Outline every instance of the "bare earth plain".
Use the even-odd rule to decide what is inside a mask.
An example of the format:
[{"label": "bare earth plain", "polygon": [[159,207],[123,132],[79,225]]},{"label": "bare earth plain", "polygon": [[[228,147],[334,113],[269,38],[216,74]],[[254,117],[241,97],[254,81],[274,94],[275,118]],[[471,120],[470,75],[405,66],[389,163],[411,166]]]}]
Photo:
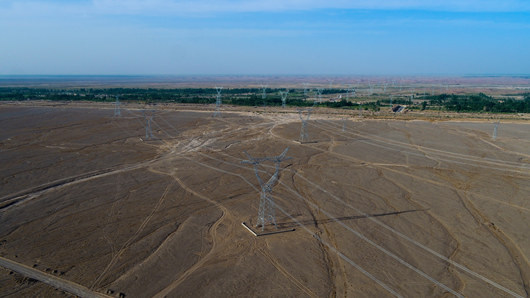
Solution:
[{"label": "bare earth plain", "polygon": [[[299,143],[301,122],[295,109],[280,113],[225,110],[219,118],[212,117],[212,111],[176,105],[148,111],[155,140],[145,139],[145,120],[139,107],[123,105],[122,117],[114,117],[112,105],[35,105],[26,103],[0,105],[0,262],[0,292],[3,297],[40,296],[72,296],[65,284],[84,289],[86,296],[165,297],[330,297],[451,297],[528,297],[530,290],[530,122],[502,121],[496,139],[492,139],[493,122],[488,120],[462,121],[415,121],[365,119],[352,114],[345,118],[316,112],[307,125],[309,142]],[[279,155],[288,146],[291,159],[283,162],[278,183],[272,188],[278,229],[295,231],[256,237],[241,225],[245,222],[256,231],[260,188],[252,166],[241,162],[247,158],[243,150],[256,157]],[[267,181],[274,171],[274,165],[264,162],[259,174]],[[46,274],[46,278],[33,278],[21,269]]]}]

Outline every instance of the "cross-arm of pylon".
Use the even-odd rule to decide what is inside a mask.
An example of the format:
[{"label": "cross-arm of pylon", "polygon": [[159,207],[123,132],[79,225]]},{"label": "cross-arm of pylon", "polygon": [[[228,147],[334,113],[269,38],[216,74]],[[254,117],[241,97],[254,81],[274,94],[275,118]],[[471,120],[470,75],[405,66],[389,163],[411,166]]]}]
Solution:
[{"label": "cross-arm of pylon", "polygon": [[275,157],[274,156],[274,161],[279,162],[286,160],[292,159],[292,157],[286,157],[286,155],[289,149],[289,147],[287,147],[279,156]]}]

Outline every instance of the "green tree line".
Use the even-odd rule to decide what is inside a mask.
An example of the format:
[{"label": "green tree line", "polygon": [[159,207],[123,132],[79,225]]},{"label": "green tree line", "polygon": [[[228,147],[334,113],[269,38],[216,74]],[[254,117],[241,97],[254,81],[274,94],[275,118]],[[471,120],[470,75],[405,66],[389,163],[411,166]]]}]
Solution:
[{"label": "green tree line", "polygon": [[[0,89],[0,100],[6,101],[37,100],[66,101],[90,101],[113,102],[117,96],[121,101],[142,102],[148,103],[163,102],[209,104],[215,103],[217,91],[213,88],[190,88],[168,89],[146,88],[122,88],[92,89],[86,88],[68,89],[23,88],[4,87]],[[425,97],[419,105],[415,105],[410,98],[396,98],[392,100],[392,104],[400,104],[407,105],[413,109],[442,109],[447,111],[466,112],[515,113],[530,113],[530,93],[524,94],[524,100],[517,100],[513,98],[497,99],[479,92],[479,94],[465,95],[443,94]],[[279,91],[284,89],[267,89],[267,96],[263,100],[260,88],[228,88],[222,90],[222,100],[224,104],[228,104],[248,106],[278,106],[282,104]],[[381,99],[371,102],[369,97],[364,103],[359,104],[343,99],[339,101],[324,101],[318,105],[332,108],[355,109],[361,108],[375,111],[379,111],[381,107],[389,106],[391,99]],[[286,103],[290,106],[313,106],[314,102],[308,99],[301,89],[292,89],[289,94]],[[335,90],[335,93],[341,93],[347,90]]]}]

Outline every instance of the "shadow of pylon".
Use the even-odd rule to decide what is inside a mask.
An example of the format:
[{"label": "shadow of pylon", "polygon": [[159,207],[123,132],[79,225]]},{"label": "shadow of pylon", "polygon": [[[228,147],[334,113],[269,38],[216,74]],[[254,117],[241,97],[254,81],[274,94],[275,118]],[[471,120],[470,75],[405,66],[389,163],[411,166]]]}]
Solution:
[{"label": "shadow of pylon", "polygon": [[362,215],[346,216],[333,218],[314,220],[304,220],[296,222],[289,222],[277,223],[278,229],[283,229],[295,227],[305,225],[303,226],[311,225],[315,225],[331,223],[335,222],[367,218],[374,217],[388,216],[414,212],[426,211],[430,209],[412,209],[414,210],[409,210],[390,212],[384,213],[370,214]]}]

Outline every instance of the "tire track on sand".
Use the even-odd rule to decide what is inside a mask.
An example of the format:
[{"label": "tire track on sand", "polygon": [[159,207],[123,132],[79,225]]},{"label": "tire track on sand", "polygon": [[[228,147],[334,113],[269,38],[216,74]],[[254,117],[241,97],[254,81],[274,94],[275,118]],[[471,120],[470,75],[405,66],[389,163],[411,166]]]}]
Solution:
[{"label": "tire track on sand", "polygon": [[272,265],[274,267],[283,275],[293,283],[293,284],[310,297],[319,297],[314,293],[295,277],[284,268],[278,261],[278,260],[271,255],[270,250],[268,243],[267,242],[267,247],[269,251],[264,250],[266,249],[261,248],[257,248],[257,249]]},{"label": "tire track on sand", "polygon": [[190,188],[179,178],[175,175],[173,177],[178,184],[184,189],[190,193],[202,199],[211,203],[217,207],[222,210],[222,215],[209,229],[210,236],[212,240],[212,246],[208,254],[206,255],[191,267],[183,273],[180,277],[154,296],[155,297],[165,297],[169,294],[198,269],[202,267],[206,261],[210,258],[212,254],[215,250],[217,246],[217,229],[222,222],[225,218],[229,211],[223,206],[217,202],[197,192]]},{"label": "tire track on sand", "polygon": [[157,210],[159,209],[166,197],[174,183],[168,184],[164,192],[151,212],[144,220],[132,236],[125,242],[116,255],[113,256],[113,257],[106,267],[99,276],[93,283],[90,288],[91,290],[98,285],[107,273],[117,262],[119,258],[127,248],[133,244],[133,242],[137,237],[143,230],[154,215]]}]

